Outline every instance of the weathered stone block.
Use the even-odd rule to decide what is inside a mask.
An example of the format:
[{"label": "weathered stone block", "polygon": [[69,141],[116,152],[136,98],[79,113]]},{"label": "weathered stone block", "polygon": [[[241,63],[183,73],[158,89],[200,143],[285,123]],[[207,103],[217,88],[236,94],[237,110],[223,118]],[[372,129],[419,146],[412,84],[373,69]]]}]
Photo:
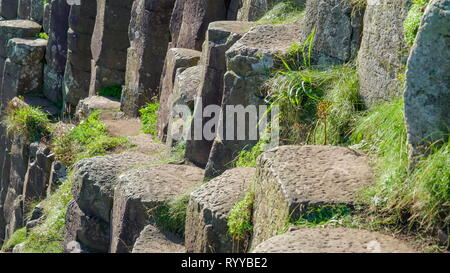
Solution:
[{"label": "weathered stone block", "polygon": [[134,245],[132,253],[184,253],[185,251],[183,244],[183,240],[177,236],[168,232],[161,231],[156,227],[152,225],[147,225],[143,230],[137,239]]},{"label": "weathered stone block", "polygon": [[364,21],[363,37],[358,55],[357,65],[360,85],[360,94],[365,103],[371,105],[384,100],[388,100],[402,93],[401,81],[398,80],[400,74],[403,73],[408,54],[407,46],[404,37],[403,24],[408,12],[412,0],[386,0],[380,2],[376,5],[368,5],[365,12]]},{"label": "weathered stone block", "polygon": [[119,175],[119,183],[115,191],[114,198],[114,205],[112,215],[112,231],[111,252],[115,253],[122,252],[131,252],[136,240],[143,229],[152,221],[150,218],[150,212],[156,209],[163,204],[172,200],[177,196],[187,192],[202,181],[203,175],[203,170],[195,167],[184,165],[165,164],[161,165],[144,166]]},{"label": "weathered stone block", "polygon": [[130,46],[128,53],[125,83],[122,95],[122,110],[127,116],[135,117],[139,114],[138,110],[145,106],[145,103],[158,96],[162,70],[164,65],[165,57],[170,39],[169,24],[175,0],[161,0],[157,1],[143,0],[134,1],[129,31]]},{"label": "weathered stone block", "polygon": [[127,0],[118,2],[114,0],[97,0],[97,12],[94,30],[91,42],[92,57],[91,76],[91,80],[89,90],[89,95],[96,95],[99,90],[110,85],[123,84],[125,80],[125,76],[127,52],[129,46],[128,29],[131,16],[131,11],[133,0]]},{"label": "weathered stone block", "polygon": [[76,117],[80,120],[87,118],[90,114],[96,110],[100,110],[103,112],[107,112],[114,113],[120,111],[120,102],[114,98],[99,96],[92,96],[87,98],[80,101],[77,107],[76,112]]},{"label": "weathered stone block", "polygon": [[166,57],[163,74],[162,76],[159,100],[160,104],[158,116],[158,137],[162,140],[166,141],[167,128],[169,120],[169,116],[172,109],[171,106],[171,102],[169,99],[173,91],[173,85],[175,80],[176,74],[178,69],[182,68],[186,68],[194,66],[198,64],[200,58],[201,52],[193,50],[180,48],[173,48],[168,50]]},{"label": "weathered stone block", "polygon": [[0,0],[0,17],[5,18],[3,19],[10,20],[15,19],[17,18],[18,2],[19,1],[4,0]]},{"label": "weathered stone block", "polygon": [[9,20],[5,21],[0,21],[0,57],[6,57],[6,53],[8,41],[13,38],[20,38],[35,37],[39,33],[41,29],[40,25],[32,21],[24,20]]},{"label": "weathered stone block", "polygon": [[229,170],[220,176],[210,181],[194,192],[191,195],[187,211],[185,239],[186,248],[187,252],[198,253],[222,253],[245,252],[245,243],[236,241],[231,238],[228,231],[227,219],[230,211],[234,205],[243,199],[253,180],[254,172],[254,168],[238,168]]},{"label": "weathered stone block", "polygon": [[450,129],[450,51],[449,47],[450,43],[450,0],[435,0],[430,3],[422,20],[421,26],[408,62],[406,87],[405,96],[405,113],[407,122],[408,134],[408,139],[411,149],[411,154],[413,158],[427,153],[429,147],[433,144],[441,144],[448,141]]},{"label": "weathered stone block", "polygon": [[318,227],[314,228],[303,228],[299,230],[294,230],[282,235],[275,236],[257,246],[253,252],[256,253],[413,253],[417,251],[408,243],[396,238],[376,232],[372,232],[360,229],[340,228],[325,228]]},{"label": "weathered stone block", "polygon": [[17,18],[19,19],[23,19],[28,20],[32,18],[30,18],[31,12],[31,4],[32,0],[17,0],[18,2]]},{"label": "weathered stone block", "polygon": [[322,205],[332,205],[341,204],[350,206],[355,204],[358,191],[371,183],[372,179],[371,169],[368,165],[366,156],[347,148],[327,146],[283,146],[263,153],[258,160],[255,188],[255,198],[253,218],[254,230],[252,241],[252,248],[275,235],[285,227],[286,220],[290,218],[296,219],[309,207],[316,207]]}]

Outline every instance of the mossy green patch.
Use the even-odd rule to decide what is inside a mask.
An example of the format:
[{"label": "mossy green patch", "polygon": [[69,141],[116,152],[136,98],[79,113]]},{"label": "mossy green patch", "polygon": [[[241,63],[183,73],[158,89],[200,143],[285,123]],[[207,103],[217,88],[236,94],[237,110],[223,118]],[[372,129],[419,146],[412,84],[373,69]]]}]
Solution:
[{"label": "mossy green patch", "polygon": [[235,240],[242,241],[246,241],[250,237],[253,230],[252,218],[253,208],[255,196],[253,192],[249,191],[246,195],[243,200],[239,202],[232,208],[230,212],[227,220],[229,231],[230,236]]},{"label": "mossy green patch", "polygon": [[271,10],[270,10],[260,19],[255,23],[260,24],[285,24],[294,23],[299,21],[303,18],[304,14],[304,8],[305,10],[304,4],[300,4],[298,1],[289,0],[283,1],[273,6]]},{"label": "mossy green patch", "polygon": [[155,136],[157,135],[157,126],[158,114],[159,104],[160,103],[157,102],[153,103],[148,103],[147,106],[139,111],[141,115],[141,121],[143,129],[142,128],[143,133],[149,134]]},{"label": "mossy green patch", "polygon": [[110,85],[112,86],[107,86],[98,91],[98,95],[103,96],[105,96],[115,98],[120,100],[122,95],[122,89],[123,89],[121,85]]},{"label": "mossy green patch", "polygon": [[413,3],[404,22],[404,36],[406,41],[409,46],[413,45],[419,29],[420,25],[424,12],[425,9],[430,0],[413,0]]}]

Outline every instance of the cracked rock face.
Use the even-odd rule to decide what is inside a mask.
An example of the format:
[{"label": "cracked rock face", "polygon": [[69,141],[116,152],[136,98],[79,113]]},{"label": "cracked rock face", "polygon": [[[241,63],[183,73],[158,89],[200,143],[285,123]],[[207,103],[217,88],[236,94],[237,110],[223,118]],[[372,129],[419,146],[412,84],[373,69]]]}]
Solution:
[{"label": "cracked rock face", "polygon": [[170,233],[161,231],[156,227],[152,225],[147,225],[144,229],[140,234],[136,241],[136,243],[134,244],[132,253],[185,253],[185,249],[183,245],[183,240],[175,235]]},{"label": "cracked rock face", "polygon": [[132,248],[144,227],[151,223],[151,211],[156,209],[160,206],[187,192],[202,181],[203,175],[203,169],[185,165],[161,164],[140,167],[120,175],[118,184],[114,196],[114,205],[112,215],[112,238],[110,251],[114,253],[132,252]]},{"label": "cracked rock face", "polygon": [[411,149],[412,158],[427,153],[427,148],[432,143],[438,142],[441,143],[448,140],[450,119],[450,100],[449,96],[450,84],[450,51],[448,47],[450,43],[449,29],[450,29],[450,0],[436,0],[431,2],[425,12],[417,38],[408,62],[406,87],[405,96],[405,113],[407,122],[408,134],[408,139]]},{"label": "cracked rock face", "polygon": [[413,253],[417,251],[407,243],[394,237],[374,232],[356,229],[342,228],[324,228],[318,227],[316,228],[303,228],[299,230],[291,231],[285,234],[273,237],[262,243],[256,247],[253,253]]},{"label": "cracked rock face", "polygon": [[243,199],[253,180],[254,172],[254,168],[235,168],[210,181],[191,194],[187,212],[185,239],[186,248],[187,252],[194,253],[228,253],[245,252],[245,246],[244,242],[235,241],[229,235],[227,222],[228,214],[235,204]]},{"label": "cracked rock face", "polygon": [[[276,234],[283,229],[286,221],[290,217],[297,218],[309,207],[316,207],[322,205],[342,204],[351,206],[355,204],[358,191],[372,182],[372,173],[365,156],[348,148],[327,146],[283,146],[264,153],[259,159],[256,177],[254,215],[253,213],[254,231],[252,243],[253,247]],[[267,226],[267,222],[273,223]]]}]

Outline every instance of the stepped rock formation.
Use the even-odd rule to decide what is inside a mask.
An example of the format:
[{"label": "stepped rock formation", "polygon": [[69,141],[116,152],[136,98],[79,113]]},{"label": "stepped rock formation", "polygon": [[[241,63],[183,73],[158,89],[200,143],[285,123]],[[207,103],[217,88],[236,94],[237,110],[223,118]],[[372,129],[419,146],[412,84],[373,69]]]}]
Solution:
[{"label": "stepped rock formation", "polygon": [[125,81],[125,74],[127,58],[127,50],[130,45],[128,37],[128,27],[130,22],[133,0],[124,0],[118,2],[114,0],[97,0],[97,11],[95,25],[91,42],[92,57],[91,66],[91,74],[89,90],[89,95],[96,95],[102,88],[115,85],[123,85]]},{"label": "stepped rock formation", "polygon": [[381,100],[387,100],[397,95],[401,94],[402,90],[398,76],[403,72],[408,53],[407,46],[404,39],[403,24],[412,1],[408,0],[385,0],[368,5],[365,12],[363,36],[357,62],[360,86],[360,94],[364,101],[369,104],[375,104]]},{"label": "stepped rock formation", "polygon": [[[193,115],[197,122],[201,117],[196,117],[203,114],[203,108],[212,105],[221,105],[223,94],[223,87],[224,75],[227,71],[225,52],[233,45],[251,28],[252,24],[244,22],[224,21],[210,23],[206,36],[206,40],[203,46],[202,55],[200,62],[204,67],[201,75],[201,82],[196,96],[203,99],[196,103]],[[195,137],[194,130],[201,130],[200,124],[194,123],[189,130],[190,138],[186,144],[186,157],[195,164],[202,167],[206,167],[213,141],[206,139],[202,135],[199,139]],[[202,117],[202,124],[208,123],[212,118]]]},{"label": "stepped rock formation", "polygon": [[[255,202],[253,216],[253,227],[252,248],[275,235],[285,227],[286,219],[296,219],[310,207],[341,204],[353,206],[358,191],[372,182],[372,174],[365,156],[348,148],[325,146],[282,146],[264,153],[258,160],[255,189]],[[272,223],[267,226],[267,222]]]},{"label": "stepped rock formation", "polygon": [[186,248],[187,252],[194,253],[222,253],[245,252],[246,248],[245,242],[236,241],[231,238],[228,231],[227,220],[230,211],[235,204],[243,199],[250,186],[253,181],[254,172],[254,168],[237,168],[225,172],[224,174],[210,181],[194,192],[191,195],[187,211],[185,239]]},{"label": "stepped rock formation", "polygon": [[407,121],[408,135],[408,140],[411,147],[411,154],[413,157],[426,154],[429,146],[435,143],[440,144],[448,141],[450,129],[449,127],[450,121],[450,100],[449,96],[450,84],[450,51],[448,48],[450,44],[450,0],[436,0],[431,2],[426,11],[414,46],[408,62],[406,87],[405,96],[405,112]]},{"label": "stepped rock formation", "polygon": [[[235,114],[231,111],[227,114],[227,106],[233,106],[240,105],[244,107],[250,106],[256,108],[253,110],[259,111],[258,106],[265,104],[262,89],[264,83],[268,78],[267,71],[276,65],[277,57],[286,54],[292,44],[298,41],[299,34],[299,30],[296,25],[261,25],[253,28],[248,32],[226,52],[227,67],[227,71],[224,77],[224,88],[222,102],[222,106],[217,133],[218,135],[214,141],[206,168],[205,177],[210,178],[216,177],[225,171],[230,163],[238,156],[238,153],[246,147],[251,147],[257,143],[257,138],[250,139],[249,130],[255,128],[257,123],[261,117],[250,115],[248,124],[241,128],[237,128],[237,121],[235,120],[234,132],[226,132],[227,125],[225,117]],[[237,136],[243,133],[245,134],[244,140],[239,140]]]},{"label": "stepped rock formation", "polygon": [[285,234],[273,237],[257,246],[252,253],[413,253],[417,251],[407,243],[393,237],[378,233],[355,229],[343,228],[325,228],[318,227],[314,228],[303,228],[299,230],[291,231]]},{"label": "stepped rock formation", "polygon": [[172,12],[175,0],[161,0],[157,1],[145,0],[139,0],[134,2],[131,16],[131,20],[129,30],[130,48],[128,50],[127,64],[124,89],[122,95],[122,110],[126,115],[134,117],[138,116],[138,110],[142,108],[146,103],[159,95],[159,91],[160,81],[166,53],[170,39],[169,27],[171,11]]}]

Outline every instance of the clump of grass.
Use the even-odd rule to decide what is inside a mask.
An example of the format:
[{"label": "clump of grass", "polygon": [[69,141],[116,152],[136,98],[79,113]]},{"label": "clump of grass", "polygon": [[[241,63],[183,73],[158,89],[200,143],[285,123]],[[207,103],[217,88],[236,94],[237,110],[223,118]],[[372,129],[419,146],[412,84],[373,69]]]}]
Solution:
[{"label": "clump of grass", "polygon": [[299,217],[290,219],[289,224],[297,226],[305,227],[309,227],[320,226],[339,223],[343,221],[341,220],[346,217],[350,217],[352,212],[351,208],[345,205],[323,205],[325,206],[314,207],[310,207],[306,208],[306,211],[302,213]]},{"label": "clump of grass", "polygon": [[157,126],[158,114],[159,104],[160,103],[157,102],[153,103],[148,103],[146,107],[140,110],[139,111],[141,115],[141,119],[143,130],[142,128],[143,133],[149,134],[155,136],[157,135]]},{"label": "clump of grass", "polygon": [[407,136],[403,109],[404,109],[403,99],[397,99],[374,108],[358,120],[351,137],[355,147],[367,151],[372,157],[375,164],[376,176],[375,184],[364,191],[362,197],[370,206],[370,211],[384,223],[395,228],[411,230],[432,234],[438,229],[449,232],[450,192],[450,174],[448,167],[450,161],[449,144],[447,143],[440,148],[435,148],[432,154],[422,159],[413,171],[409,170],[408,162]]},{"label": "clump of grass", "polygon": [[7,129],[8,133],[13,133],[18,134],[24,137],[30,141],[36,141],[48,138],[51,133],[50,120],[47,114],[42,111],[39,107],[23,106],[19,106],[15,107],[10,104],[7,111],[6,118],[3,122]]},{"label": "clump of grass", "polygon": [[74,198],[71,193],[72,183],[70,178],[61,184],[61,186],[51,195],[41,203],[43,208],[43,217],[45,217],[43,223],[28,231],[22,251],[26,253],[63,253],[64,251],[63,245],[65,228],[65,217],[69,202]]},{"label": "clump of grass", "polygon": [[345,137],[350,122],[353,118],[355,111],[359,108],[358,83],[355,67],[350,66],[334,66],[323,69],[310,67],[299,70],[281,70],[267,82],[268,92],[267,100],[270,104],[280,106],[280,138],[283,144],[336,144],[342,142]]},{"label": "clump of grass", "polygon": [[27,231],[25,227],[15,231],[7,241],[2,247],[2,251],[12,251],[12,250],[15,246],[20,244],[24,242],[26,239],[26,237]]},{"label": "clump of grass", "polygon": [[241,241],[246,241],[250,237],[253,230],[252,217],[254,200],[255,196],[253,192],[249,191],[246,195],[243,200],[239,202],[234,206],[230,212],[227,220],[229,232],[229,234],[234,240]]},{"label": "clump of grass", "polygon": [[411,6],[407,16],[404,22],[404,34],[405,40],[409,46],[413,45],[419,29],[420,25],[424,12],[425,9],[430,0],[413,0],[413,5]]},{"label": "clump of grass", "polygon": [[236,167],[256,167],[257,159],[264,151],[263,144],[260,140],[257,144],[250,149],[245,149],[241,151],[240,152],[237,158],[236,163]]},{"label": "clump of grass", "polygon": [[304,14],[304,4],[301,4],[296,1],[292,0],[289,0],[278,3],[270,10],[260,19],[255,23],[260,24],[285,24],[294,23],[299,21],[303,18]]},{"label": "clump of grass", "polygon": [[94,111],[90,116],[69,132],[57,138],[53,144],[56,158],[68,166],[70,166],[74,163],[84,158],[105,155],[109,151],[117,147],[129,145],[128,140],[122,137],[118,138],[109,136],[105,125],[100,118],[100,111]]},{"label": "clump of grass", "polygon": [[122,89],[123,89],[121,85],[110,85],[112,86],[107,86],[102,88],[98,91],[98,95],[102,96],[106,96],[118,99],[120,100],[122,95]]},{"label": "clump of grass", "polygon": [[158,206],[154,209],[149,212],[150,218],[155,222],[157,226],[164,230],[172,232],[184,238],[185,229],[186,215],[186,211],[189,201],[192,190],[186,193],[175,198],[171,201]]},{"label": "clump of grass", "polygon": [[36,38],[45,39],[45,40],[49,40],[49,36],[48,34],[44,32],[39,32],[41,33],[36,34]]}]

